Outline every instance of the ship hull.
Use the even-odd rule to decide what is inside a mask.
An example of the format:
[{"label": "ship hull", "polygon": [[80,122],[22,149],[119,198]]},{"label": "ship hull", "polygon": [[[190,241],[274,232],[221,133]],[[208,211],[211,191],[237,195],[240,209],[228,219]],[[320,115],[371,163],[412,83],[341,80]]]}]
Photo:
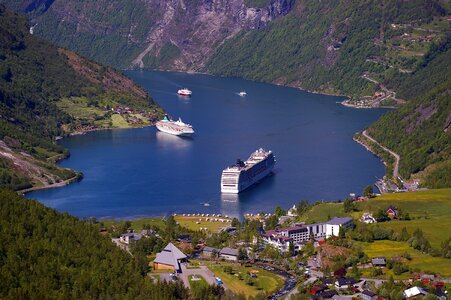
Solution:
[{"label": "ship hull", "polygon": [[156,125],[157,129],[161,131],[162,132],[173,135],[178,136],[192,136],[194,132],[192,132],[180,131],[165,127],[166,126],[162,126],[157,123]]},{"label": "ship hull", "polygon": [[236,172],[228,170],[224,170],[221,177],[221,193],[237,194],[251,187],[259,182],[272,173],[275,163],[274,156],[271,154],[270,156],[263,160],[258,163],[248,170],[244,171]]}]

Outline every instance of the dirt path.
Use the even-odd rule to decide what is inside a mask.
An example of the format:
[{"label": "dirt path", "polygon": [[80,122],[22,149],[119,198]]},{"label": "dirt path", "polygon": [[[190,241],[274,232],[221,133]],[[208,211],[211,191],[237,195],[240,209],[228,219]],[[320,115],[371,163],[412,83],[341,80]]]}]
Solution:
[{"label": "dirt path", "polygon": [[395,158],[395,163],[393,172],[393,176],[395,179],[399,177],[399,171],[398,173],[399,167],[400,156],[398,154],[387,148],[382,145],[374,139],[368,135],[367,130],[364,130],[362,133],[365,137],[376,144],[389,153]]}]

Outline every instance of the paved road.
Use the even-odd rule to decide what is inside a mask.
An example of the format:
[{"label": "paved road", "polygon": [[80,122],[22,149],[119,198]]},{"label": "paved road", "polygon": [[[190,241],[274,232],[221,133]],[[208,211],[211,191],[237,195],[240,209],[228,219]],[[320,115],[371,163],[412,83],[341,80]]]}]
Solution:
[{"label": "paved road", "polygon": [[378,142],[374,139],[368,135],[367,130],[363,130],[362,134],[371,141],[375,143],[383,149],[388,152],[394,157],[395,157],[395,164],[393,172],[393,176],[395,180],[396,179],[399,177],[399,171],[398,173],[399,167],[400,156],[391,150],[385,147]]},{"label": "paved road", "polygon": [[[211,285],[216,284],[216,282],[214,274],[205,266],[200,266],[199,268],[193,269],[188,269],[185,264],[181,264],[183,265],[181,266],[182,270],[181,274],[179,274],[179,276],[182,280],[183,281],[185,286],[188,288],[190,287],[188,277],[191,275],[197,275],[201,276]],[[228,288],[223,284],[224,290]]]}]

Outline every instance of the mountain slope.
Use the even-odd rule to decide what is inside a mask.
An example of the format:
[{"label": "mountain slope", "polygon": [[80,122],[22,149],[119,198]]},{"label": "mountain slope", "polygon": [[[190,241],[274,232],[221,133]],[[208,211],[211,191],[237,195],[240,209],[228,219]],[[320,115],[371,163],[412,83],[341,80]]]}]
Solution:
[{"label": "mountain slope", "polygon": [[295,0],[267,0],[265,6],[258,2],[257,8],[247,7],[244,0],[208,1],[152,0],[130,0],[113,2],[105,0],[95,1],[66,1],[62,0],[48,1],[26,0],[17,1],[1,0],[15,9],[28,13],[32,19],[34,33],[47,39],[58,45],[68,48],[102,63],[122,68],[133,66],[152,68],[163,68],[181,70],[197,70],[205,64],[206,60],[225,39],[232,37],[241,30],[264,27],[270,21],[289,12]]},{"label": "mountain slope", "polygon": [[[173,1],[147,0],[129,0],[120,4],[101,1],[72,1],[0,0],[5,3],[27,12],[32,20],[36,34],[110,64],[123,67],[135,66],[150,68],[206,72],[221,75],[242,77],[253,80],[271,82],[325,93],[349,95],[354,106],[361,103],[370,107],[397,106],[407,101],[413,102],[382,119],[369,129],[381,143],[401,153],[400,172],[404,178],[409,178],[411,174],[421,172],[429,186],[437,186],[429,180],[442,176],[441,182],[449,182],[449,173],[442,170],[449,160],[449,148],[434,148],[449,137],[449,131],[443,132],[443,123],[451,113],[439,95],[446,93],[451,75],[451,25],[448,19],[451,8],[449,1],[441,0],[352,1],[280,0]],[[408,125],[422,123],[424,107],[432,109],[425,126]],[[435,150],[426,149],[432,145]]]},{"label": "mountain slope", "polygon": [[[56,48],[47,42],[29,34],[27,19],[0,6],[0,185],[16,189],[60,183],[71,178],[76,179],[79,175],[72,171],[54,166],[53,162],[68,155],[67,151],[54,143],[55,137],[63,136],[67,134],[100,128],[109,128],[117,126],[111,117],[125,119],[130,126],[149,124],[163,112],[153,101],[143,89],[135,85],[132,81],[116,71],[85,59],[70,51]],[[115,113],[125,107],[129,109],[125,112]]]}]

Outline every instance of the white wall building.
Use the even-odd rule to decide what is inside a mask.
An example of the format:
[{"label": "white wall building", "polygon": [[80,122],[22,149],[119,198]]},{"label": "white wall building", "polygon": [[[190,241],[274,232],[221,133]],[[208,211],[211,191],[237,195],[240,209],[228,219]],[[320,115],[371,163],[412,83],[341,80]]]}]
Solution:
[{"label": "white wall building", "polygon": [[348,217],[344,217],[340,218],[338,217],[334,217],[334,218],[327,222],[326,225],[326,238],[329,238],[333,236],[338,236],[341,227],[345,228],[353,226],[353,222],[352,218]]}]

